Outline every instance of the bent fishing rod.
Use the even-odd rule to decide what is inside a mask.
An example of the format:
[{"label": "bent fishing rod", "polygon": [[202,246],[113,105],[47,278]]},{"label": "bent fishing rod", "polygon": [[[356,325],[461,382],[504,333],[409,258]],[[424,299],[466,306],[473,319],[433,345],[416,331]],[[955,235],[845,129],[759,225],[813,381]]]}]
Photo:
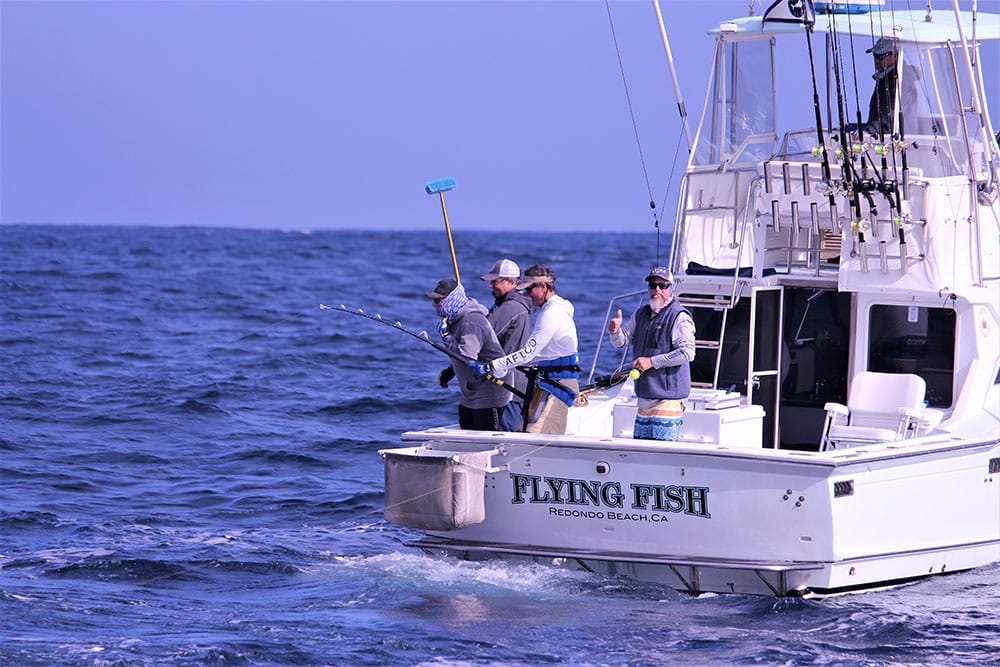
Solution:
[{"label": "bent fishing rod", "polygon": [[[343,304],[336,307],[320,303],[319,310],[331,310],[361,317],[385,325],[409,335],[427,344],[464,365],[468,364],[469,360],[438,343],[430,339],[426,330],[416,332],[404,327],[400,321],[391,322],[377,313],[369,314],[362,309],[350,310]],[[487,374],[483,380],[500,386],[522,399],[526,399],[526,395],[516,388],[491,374]]]}]

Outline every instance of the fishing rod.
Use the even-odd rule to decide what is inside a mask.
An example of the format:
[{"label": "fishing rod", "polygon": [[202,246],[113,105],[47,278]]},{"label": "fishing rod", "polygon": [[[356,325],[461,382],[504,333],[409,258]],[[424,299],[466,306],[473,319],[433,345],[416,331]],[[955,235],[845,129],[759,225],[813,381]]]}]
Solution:
[{"label": "fishing rod", "polygon": [[[829,156],[825,141],[816,77],[814,57],[811,38],[813,33],[812,26],[806,26],[805,30],[810,69],[814,112],[817,136],[819,155],[821,159],[821,170],[824,183],[829,184],[832,180],[832,175]],[[835,215],[836,203],[834,192],[832,188],[828,192],[831,215]]]},{"label": "fishing rod", "polygon": [[849,112],[845,98],[846,83],[842,84],[841,73],[844,68],[841,51],[840,36],[835,22],[831,22],[832,28],[831,39],[834,80],[836,92],[839,127],[840,154],[842,169],[842,183],[848,197],[851,210],[853,214],[852,227],[854,234],[851,256],[859,255],[862,272],[867,273],[868,269],[867,257],[866,228],[862,221],[861,197],[865,196],[873,222],[871,229],[874,236],[878,236],[877,224],[874,220],[877,210],[874,200],[864,182],[855,170],[854,157],[851,145],[847,143],[847,138],[845,111]]},{"label": "fishing rod", "polygon": [[[320,310],[331,310],[361,317],[385,325],[409,335],[427,344],[464,365],[468,364],[469,360],[438,343],[430,339],[426,330],[415,332],[403,326],[400,321],[391,322],[377,313],[369,314],[362,309],[350,310],[343,304],[337,307],[330,306],[321,303],[319,306]],[[518,389],[489,373],[483,379],[488,382],[501,386],[518,397],[525,399],[526,395]]]}]

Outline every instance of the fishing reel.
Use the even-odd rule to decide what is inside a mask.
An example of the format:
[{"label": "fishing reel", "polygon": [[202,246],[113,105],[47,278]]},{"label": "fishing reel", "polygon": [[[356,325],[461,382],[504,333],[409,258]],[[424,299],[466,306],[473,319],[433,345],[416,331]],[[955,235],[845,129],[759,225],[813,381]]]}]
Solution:
[{"label": "fishing reel", "polygon": [[873,145],[876,155],[901,154],[909,148],[919,148],[918,142],[912,141],[905,141],[898,139],[893,139],[887,142]]}]

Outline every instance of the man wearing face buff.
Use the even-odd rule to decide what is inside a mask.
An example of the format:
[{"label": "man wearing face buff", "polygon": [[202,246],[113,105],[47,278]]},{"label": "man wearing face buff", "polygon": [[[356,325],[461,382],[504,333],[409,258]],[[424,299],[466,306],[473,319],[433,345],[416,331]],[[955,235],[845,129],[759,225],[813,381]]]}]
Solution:
[{"label": "man wearing face buff", "polygon": [[695,357],[695,327],[692,316],[674,297],[672,292],[673,276],[667,267],[654,267],[646,278],[649,294],[649,303],[636,311],[623,326],[621,310],[609,322],[608,328],[613,346],[620,348],[632,341],[634,355],[633,368],[641,373],[635,383],[638,408],[634,426],[634,438],[673,441],[677,440],[684,410],[684,403],[690,393],[690,363]]},{"label": "man wearing face buff", "polygon": [[502,413],[511,396],[510,392],[496,384],[478,379],[467,364],[471,361],[483,361],[501,356],[503,352],[491,325],[486,319],[487,309],[472,298],[466,296],[463,286],[452,278],[439,281],[432,292],[425,293],[431,299],[437,314],[443,317],[438,330],[447,349],[466,360],[466,364],[454,358],[451,364],[460,389],[459,424],[462,429],[481,430],[504,430],[501,420]]}]

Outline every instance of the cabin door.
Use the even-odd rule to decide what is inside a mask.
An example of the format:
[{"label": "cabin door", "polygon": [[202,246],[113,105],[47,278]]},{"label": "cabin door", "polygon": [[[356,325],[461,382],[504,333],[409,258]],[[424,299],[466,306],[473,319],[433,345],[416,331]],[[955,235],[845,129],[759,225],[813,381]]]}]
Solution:
[{"label": "cabin door", "polygon": [[763,442],[765,447],[778,448],[780,439],[779,426],[781,361],[783,321],[783,287],[754,287],[751,298],[750,329],[747,375],[747,399],[749,403],[763,406],[765,413],[763,431]]}]

